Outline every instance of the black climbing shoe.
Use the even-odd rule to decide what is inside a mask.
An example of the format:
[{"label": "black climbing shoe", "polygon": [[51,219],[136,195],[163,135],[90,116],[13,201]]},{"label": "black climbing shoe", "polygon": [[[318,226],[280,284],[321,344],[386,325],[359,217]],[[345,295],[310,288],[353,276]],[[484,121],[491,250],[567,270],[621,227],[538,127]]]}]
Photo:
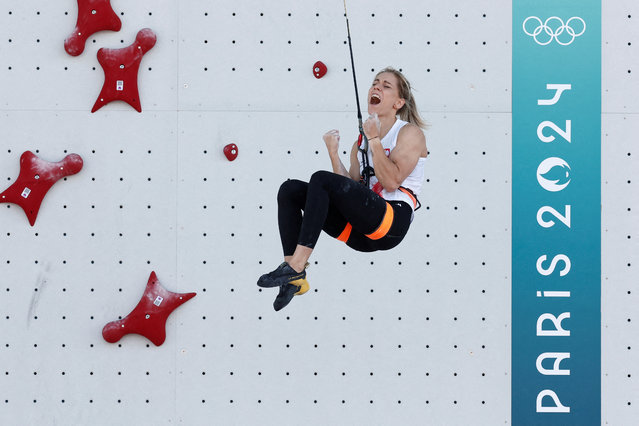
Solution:
[{"label": "black climbing shoe", "polygon": [[306,278],[306,273],[304,269],[301,273],[296,272],[287,262],[283,262],[273,271],[267,274],[262,275],[257,281],[257,285],[261,287],[273,287],[282,286],[292,281]]},{"label": "black climbing shoe", "polygon": [[310,287],[308,282],[304,279],[298,279],[285,284],[280,286],[279,292],[273,304],[275,311],[279,311],[290,303],[294,296],[298,295],[302,295],[308,291]]}]

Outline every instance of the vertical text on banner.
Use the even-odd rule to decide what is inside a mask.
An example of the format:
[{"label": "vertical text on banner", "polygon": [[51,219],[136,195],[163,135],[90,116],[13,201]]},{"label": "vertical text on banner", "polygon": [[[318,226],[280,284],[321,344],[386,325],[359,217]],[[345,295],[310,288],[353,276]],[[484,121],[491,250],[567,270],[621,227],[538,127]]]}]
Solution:
[{"label": "vertical text on banner", "polygon": [[513,112],[512,171],[512,425],[599,425],[601,417],[601,330],[600,326],[601,252],[601,178],[601,0],[513,0]]}]

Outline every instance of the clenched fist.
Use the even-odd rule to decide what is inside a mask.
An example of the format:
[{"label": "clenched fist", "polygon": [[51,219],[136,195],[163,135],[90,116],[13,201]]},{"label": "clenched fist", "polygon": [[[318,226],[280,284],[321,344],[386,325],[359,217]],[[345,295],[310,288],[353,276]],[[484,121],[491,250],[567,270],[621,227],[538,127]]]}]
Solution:
[{"label": "clenched fist", "polygon": [[335,129],[329,131],[324,134],[323,139],[325,143],[329,153],[337,153],[339,146],[339,142],[340,138],[339,131]]}]

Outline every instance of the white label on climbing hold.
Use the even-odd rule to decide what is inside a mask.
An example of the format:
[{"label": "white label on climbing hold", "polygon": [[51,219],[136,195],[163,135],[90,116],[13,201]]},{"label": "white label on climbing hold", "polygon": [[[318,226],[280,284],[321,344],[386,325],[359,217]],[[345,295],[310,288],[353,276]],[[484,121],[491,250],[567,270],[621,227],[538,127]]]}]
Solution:
[{"label": "white label on climbing hold", "polygon": [[123,91],[124,81],[122,80],[117,80],[116,83],[116,90],[119,91]]},{"label": "white label on climbing hold", "polygon": [[154,302],[154,305],[159,306],[160,306],[163,300],[164,299],[160,296],[157,296]]},{"label": "white label on climbing hold", "polygon": [[22,197],[26,199],[30,194],[31,190],[27,187],[25,187],[21,195]]}]

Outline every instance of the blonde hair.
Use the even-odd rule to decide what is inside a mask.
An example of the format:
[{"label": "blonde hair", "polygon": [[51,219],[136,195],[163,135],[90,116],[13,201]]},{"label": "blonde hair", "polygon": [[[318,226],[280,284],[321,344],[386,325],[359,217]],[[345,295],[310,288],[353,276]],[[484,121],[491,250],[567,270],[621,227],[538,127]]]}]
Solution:
[{"label": "blonde hair", "polygon": [[383,73],[392,73],[398,79],[398,90],[400,98],[405,99],[405,104],[397,112],[402,120],[409,122],[423,129],[427,128],[427,124],[421,117],[417,108],[410,83],[402,73],[393,67],[386,67],[377,73],[376,77]]}]

